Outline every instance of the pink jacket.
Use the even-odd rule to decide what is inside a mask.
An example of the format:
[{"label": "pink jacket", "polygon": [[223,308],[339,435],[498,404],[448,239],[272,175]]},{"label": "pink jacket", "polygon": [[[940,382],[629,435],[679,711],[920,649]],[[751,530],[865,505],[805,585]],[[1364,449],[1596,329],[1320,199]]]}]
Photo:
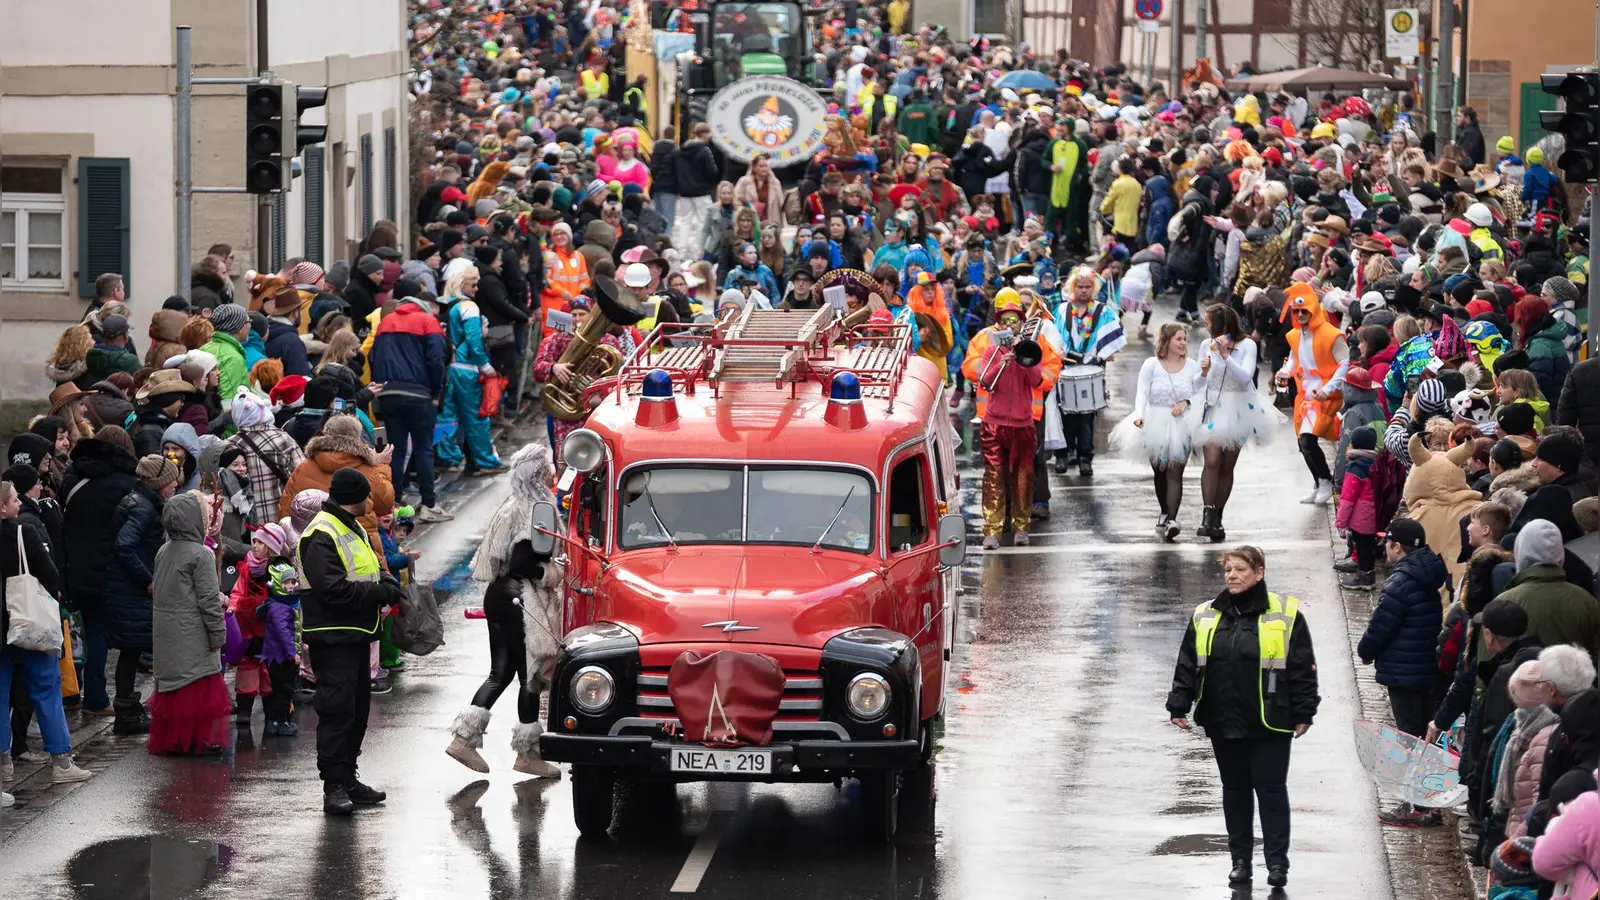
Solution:
[{"label": "pink jacket", "polygon": [[1527,815],[1537,800],[1545,752],[1551,735],[1558,723],[1552,723],[1538,731],[1518,761],[1513,774],[1512,795],[1512,806],[1507,816],[1506,835],[1508,839],[1515,839],[1527,834]]},{"label": "pink jacket", "polygon": [[1032,414],[1033,388],[1043,380],[1038,366],[1024,367],[1013,362],[1002,362],[1009,353],[998,345],[988,347],[978,371],[989,376],[989,382],[982,387],[991,392],[983,421],[998,426],[1031,426],[1034,420]]},{"label": "pink jacket", "polygon": [[1375,495],[1370,479],[1360,477],[1347,471],[1341,490],[1336,519],[1336,527],[1359,534],[1368,535],[1376,534],[1378,529]]},{"label": "pink jacket", "polygon": [[1600,795],[1592,791],[1583,794],[1567,806],[1562,814],[1553,820],[1545,835],[1536,842],[1532,857],[1534,870],[1543,878],[1556,882],[1570,881],[1571,889],[1560,897],[1588,900],[1600,889],[1600,816]]},{"label": "pink jacket", "polygon": [[597,168],[600,181],[616,181],[623,184],[634,183],[647,192],[650,186],[649,167],[641,160],[635,159],[636,164],[625,170],[620,168],[620,162],[613,156],[601,154],[597,159]]}]

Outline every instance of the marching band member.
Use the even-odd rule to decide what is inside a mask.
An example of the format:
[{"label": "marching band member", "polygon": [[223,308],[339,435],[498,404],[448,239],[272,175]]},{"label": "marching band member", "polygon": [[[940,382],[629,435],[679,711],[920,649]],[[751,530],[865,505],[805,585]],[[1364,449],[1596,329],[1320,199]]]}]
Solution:
[{"label": "marching band member", "polygon": [[984,534],[982,548],[996,550],[1007,520],[1008,499],[1014,546],[1027,545],[1034,484],[1034,458],[1037,446],[1036,423],[1042,413],[1044,400],[1059,374],[1060,358],[1047,342],[1036,342],[1041,358],[1032,365],[1021,365],[1013,352],[1024,321],[1021,297],[1012,289],[1002,290],[995,298],[996,324],[980,331],[971,341],[961,369],[975,388],[985,471],[983,486]]},{"label": "marching band member", "polygon": [[1182,498],[1183,475],[1192,447],[1191,420],[1187,415],[1202,378],[1200,364],[1188,358],[1187,335],[1184,325],[1169,323],[1159,327],[1155,355],[1146,360],[1139,371],[1136,396],[1132,413],[1112,430],[1110,437],[1111,448],[1145,458],[1151,465],[1160,514],[1156,528],[1161,539],[1170,544],[1181,532],[1177,517]]},{"label": "marching band member", "polygon": [[1204,386],[1192,409],[1194,443],[1203,455],[1202,496],[1204,507],[1198,535],[1220,543],[1226,537],[1221,520],[1233,487],[1234,471],[1241,449],[1248,442],[1262,443],[1270,441],[1283,417],[1260,395],[1253,384],[1259,351],[1232,308],[1219,304],[1205,310],[1205,325],[1211,337],[1203,346],[1199,364]]},{"label": "marching band member", "polygon": [[1340,426],[1338,415],[1342,405],[1341,389],[1349,363],[1349,350],[1343,333],[1329,322],[1313,287],[1298,281],[1286,290],[1287,300],[1281,318],[1293,318],[1294,329],[1289,336],[1290,356],[1275,378],[1282,385],[1292,377],[1297,386],[1294,408],[1294,423],[1301,453],[1315,481],[1312,491],[1302,499],[1302,503],[1327,504],[1334,492],[1332,473],[1318,440],[1338,441]]},{"label": "marching band member", "polygon": [[[1062,288],[1067,299],[1057,310],[1055,318],[1066,346],[1065,364],[1102,366],[1128,343],[1117,310],[1095,299],[1099,289],[1099,278],[1089,267],[1080,265],[1070,273]],[[1078,462],[1080,476],[1088,477],[1093,475],[1092,463],[1094,452],[1094,412],[1063,414],[1063,423],[1066,448],[1056,452],[1055,471],[1063,475],[1074,459]]]}]

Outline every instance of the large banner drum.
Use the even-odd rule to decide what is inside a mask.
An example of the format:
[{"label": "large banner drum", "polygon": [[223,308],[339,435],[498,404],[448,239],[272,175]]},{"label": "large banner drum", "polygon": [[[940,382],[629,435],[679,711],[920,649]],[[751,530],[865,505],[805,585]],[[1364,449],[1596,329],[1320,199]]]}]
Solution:
[{"label": "large banner drum", "polygon": [[1057,383],[1058,406],[1063,414],[1093,413],[1107,407],[1104,367],[1088,365],[1071,365],[1063,368]]}]

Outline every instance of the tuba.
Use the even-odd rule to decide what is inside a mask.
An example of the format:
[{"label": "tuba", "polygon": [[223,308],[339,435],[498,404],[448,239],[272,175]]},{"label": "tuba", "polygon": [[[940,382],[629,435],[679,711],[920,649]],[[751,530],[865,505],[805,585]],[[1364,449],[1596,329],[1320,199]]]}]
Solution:
[{"label": "tuba", "polygon": [[609,277],[597,275],[592,281],[595,309],[564,350],[557,362],[571,366],[572,376],[565,386],[552,379],[543,386],[542,395],[546,409],[558,419],[569,422],[582,420],[588,412],[583,396],[587,388],[597,381],[615,374],[625,360],[617,348],[601,343],[605,335],[616,325],[633,325],[645,317],[647,311],[632,291]]}]

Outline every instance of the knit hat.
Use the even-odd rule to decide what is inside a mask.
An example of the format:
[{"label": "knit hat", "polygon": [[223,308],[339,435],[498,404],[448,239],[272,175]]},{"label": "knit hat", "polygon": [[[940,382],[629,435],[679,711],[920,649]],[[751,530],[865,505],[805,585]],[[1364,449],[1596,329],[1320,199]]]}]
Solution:
[{"label": "knit hat", "polygon": [[230,445],[224,445],[224,449],[222,449],[218,455],[218,470],[227,469],[238,459],[244,456],[243,450]]},{"label": "knit hat", "polygon": [[1397,518],[1391,522],[1385,536],[1386,541],[1396,543],[1409,550],[1414,550],[1424,547],[1427,543],[1425,530],[1421,523],[1413,519]]},{"label": "knit hat", "polygon": [[1377,431],[1369,426],[1362,426],[1355,429],[1351,432],[1350,448],[1361,450],[1376,450],[1377,444]]},{"label": "knit hat", "polygon": [[251,539],[260,541],[267,546],[273,556],[288,556],[293,549],[287,533],[281,525],[269,522],[251,533]]},{"label": "knit hat", "polygon": [[1555,276],[1544,280],[1541,292],[1552,297],[1569,308],[1576,307],[1581,298],[1580,292],[1574,283],[1565,277]]},{"label": "knit hat", "polygon": [[1532,856],[1535,838],[1527,835],[1519,838],[1503,842],[1490,858],[1490,870],[1497,884],[1505,886],[1524,885],[1533,886],[1539,884],[1541,878],[1533,871]]},{"label": "knit hat", "polygon": [[270,424],[274,421],[271,407],[267,399],[256,393],[245,385],[240,385],[233,399],[231,410],[235,426],[242,428],[247,428]]},{"label": "knit hat", "polygon": [[1531,404],[1521,403],[1502,404],[1497,410],[1495,416],[1500,432],[1505,435],[1520,435],[1531,434],[1534,428],[1536,414]]},{"label": "knit hat", "polygon": [[94,433],[94,438],[125,450],[132,456],[135,452],[135,448],[131,437],[125,429],[116,425],[104,425]]},{"label": "knit hat", "polygon": [[13,438],[7,447],[6,462],[10,465],[24,465],[37,470],[44,460],[53,453],[53,441],[43,436],[33,433],[24,433]]},{"label": "knit hat", "polygon": [[14,485],[16,492],[20,495],[25,495],[39,482],[39,474],[32,466],[17,464],[6,468],[0,478]]},{"label": "knit hat", "polygon": [[349,262],[345,260],[337,260],[329,265],[324,277],[325,282],[336,291],[342,293],[348,286],[351,275],[351,267]]},{"label": "knit hat", "polygon": [[1512,639],[1521,637],[1526,634],[1529,624],[1528,615],[1522,606],[1514,601],[1503,598],[1497,598],[1486,605],[1480,616],[1480,622],[1487,629],[1500,637]]},{"label": "knit hat", "polygon": [[331,416],[325,424],[321,432],[326,435],[339,436],[359,439],[363,439],[363,429],[361,423],[356,417],[348,415]]},{"label": "knit hat", "polygon": [[1520,571],[1534,565],[1563,565],[1565,557],[1563,538],[1560,528],[1548,519],[1536,519],[1526,523],[1516,535],[1513,551],[1517,570]]},{"label": "knit hat", "polygon": [[290,522],[298,530],[303,530],[321,509],[329,497],[328,493],[320,489],[308,488],[297,493],[291,502],[290,509]]},{"label": "knit hat", "polygon": [[212,312],[211,323],[216,332],[221,333],[234,334],[245,327],[249,320],[247,309],[236,304],[229,303],[217,306]]},{"label": "knit hat", "polygon": [[159,491],[169,485],[176,484],[181,478],[181,474],[175,465],[161,454],[149,454],[140,459],[135,470],[136,477],[153,491]]},{"label": "knit hat", "polygon": [[1464,360],[1468,354],[1467,342],[1453,316],[1446,315],[1441,322],[1441,327],[1433,343],[1433,355],[1442,361]]},{"label": "knit hat", "polygon": [[1540,441],[1534,457],[1559,469],[1564,473],[1577,472],[1584,455],[1584,443],[1570,434],[1548,434]]},{"label": "knit hat", "polygon": [[202,375],[207,374],[218,367],[218,358],[208,350],[196,349],[187,352],[183,357],[183,364],[193,365],[197,367]]},{"label": "knit hat", "polygon": [[328,499],[337,504],[344,506],[359,504],[370,496],[371,488],[366,476],[356,469],[347,466],[336,471],[332,477],[328,492]]},{"label": "knit hat", "polygon": [[296,375],[285,375],[274,385],[270,393],[270,398],[275,405],[296,405],[302,402],[308,382],[306,376]]},{"label": "knit hat", "polygon": [[[1525,709],[1540,705],[1550,698],[1548,686],[1542,684],[1542,666],[1536,658],[1525,662],[1515,668],[1510,677],[1507,688],[1509,697],[1517,708]],[[1487,621],[1483,621],[1484,627],[1503,637],[1518,637],[1522,635],[1503,635]],[[1515,602],[1502,599],[1498,599],[1490,603],[1508,603],[1521,609]],[[1522,621],[1524,635],[1527,627],[1526,613],[1523,611]],[[1515,626],[1513,621],[1507,627]],[[1487,616],[1487,606],[1483,615]]]},{"label": "knit hat", "polygon": [[1425,418],[1431,416],[1447,414],[1449,397],[1448,390],[1442,381],[1435,379],[1427,379],[1420,382],[1417,391],[1418,409],[1420,417]]},{"label": "knit hat", "polygon": [[380,273],[383,269],[383,262],[376,255],[370,254],[365,254],[357,260],[356,267],[363,275],[371,275]]},{"label": "knit hat", "polygon": [[1536,146],[1529,149],[1525,157],[1525,161],[1530,165],[1543,163],[1545,158],[1544,150]]}]

